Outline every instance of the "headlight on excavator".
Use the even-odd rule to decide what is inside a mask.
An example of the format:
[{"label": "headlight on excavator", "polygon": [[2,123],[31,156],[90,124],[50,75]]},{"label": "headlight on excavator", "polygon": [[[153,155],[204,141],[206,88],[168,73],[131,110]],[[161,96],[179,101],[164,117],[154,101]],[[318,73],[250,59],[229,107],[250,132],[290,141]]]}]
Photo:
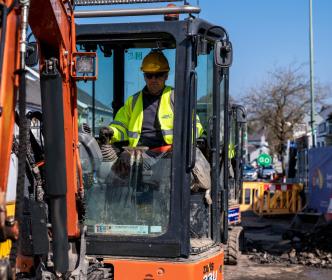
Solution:
[{"label": "headlight on excavator", "polygon": [[77,53],[73,53],[73,56],[71,70],[71,75],[76,81],[83,80],[85,81],[90,80],[96,80],[97,78],[97,57],[96,52],[75,52]]}]

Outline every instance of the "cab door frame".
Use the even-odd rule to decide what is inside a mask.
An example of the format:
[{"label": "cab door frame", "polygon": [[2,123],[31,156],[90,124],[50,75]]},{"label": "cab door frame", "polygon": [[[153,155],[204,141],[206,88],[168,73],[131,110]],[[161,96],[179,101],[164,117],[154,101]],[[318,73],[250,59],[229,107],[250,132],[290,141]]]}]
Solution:
[{"label": "cab door frame", "polygon": [[[186,129],[188,110],[187,97],[189,85],[188,84],[188,76],[183,73],[188,73],[189,64],[187,53],[191,46],[191,37],[187,36],[188,24],[188,20],[183,21],[159,22],[152,24],[148,22],[129,24],[131,23],[119,24],[96,24],[76,25],[77,43],[79,44],[85,41],[90,42],[97,42],[106,38],[112,40],[120,37],[124,35],[130,38],[147,34],[167,33],[172,35],[176,43],[176,52],[175,63],[176,67],[175,84],[175,90],[177,93],[175,96],[174,142],[173,149],[171,183],[170,220],[169,229],[165,234],[156,237],[132,236],[99,236],[95,234],[87,233],[87,254],[96,255],[134,256],[145,257],[188,257],[190,253],[189,226],[189,204],[188,199],[190,190],[189,183],[190,175],[186,170],[182,160],[186,158],[186,150],[187,136]],[[121,75],[124,76],[123,67],[117,77],[121,80]],[[123,96],[119,96],[119,100],[123,102]],[[123,86],[120,95],[124,95]],[[122,87],[115,85],[115,89]]]}]

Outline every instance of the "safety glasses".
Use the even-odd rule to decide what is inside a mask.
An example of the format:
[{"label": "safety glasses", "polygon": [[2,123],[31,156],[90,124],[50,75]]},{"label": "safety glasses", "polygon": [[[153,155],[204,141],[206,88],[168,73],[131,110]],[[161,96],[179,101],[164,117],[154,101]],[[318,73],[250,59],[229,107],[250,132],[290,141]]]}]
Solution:
[{"label": "safety glasses", "polygon": [[166,73],[162,72],[158,73],[146,73],[144,74],[145,78],[150,79],[152,79],[154,77],[157,79],[159,79],[165,76]]}]

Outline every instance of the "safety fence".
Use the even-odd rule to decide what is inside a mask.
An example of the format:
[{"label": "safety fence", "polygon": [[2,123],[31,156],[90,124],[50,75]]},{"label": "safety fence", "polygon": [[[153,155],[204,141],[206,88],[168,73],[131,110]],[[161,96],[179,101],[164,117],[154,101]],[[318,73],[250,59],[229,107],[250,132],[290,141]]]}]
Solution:
[{"label": "safety fence", "polygon": [[240,205],[241,212],[252,211],[259,215],[293,214],[298,212],[302,210],[302,203],[301,192],[303,189],[303,184],[291,184],[259,182],[244,182],[243,185],[241,199],[241,207]]}]

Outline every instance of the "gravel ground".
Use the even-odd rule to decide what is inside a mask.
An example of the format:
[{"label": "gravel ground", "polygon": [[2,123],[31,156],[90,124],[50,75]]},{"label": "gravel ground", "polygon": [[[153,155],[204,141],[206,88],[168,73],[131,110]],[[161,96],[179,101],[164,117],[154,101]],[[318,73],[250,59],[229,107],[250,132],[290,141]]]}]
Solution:
[{"label": "gravel ground", "polygon": [[283,280],[330,280],[332,279],[332,269],[320,269],[308,267],[300,265],[267,264],[258,264],[249,260],[249,255],[241,255],[239,263],[235,266],[225,266],[225,272],[224,279],[227,280]]}]

